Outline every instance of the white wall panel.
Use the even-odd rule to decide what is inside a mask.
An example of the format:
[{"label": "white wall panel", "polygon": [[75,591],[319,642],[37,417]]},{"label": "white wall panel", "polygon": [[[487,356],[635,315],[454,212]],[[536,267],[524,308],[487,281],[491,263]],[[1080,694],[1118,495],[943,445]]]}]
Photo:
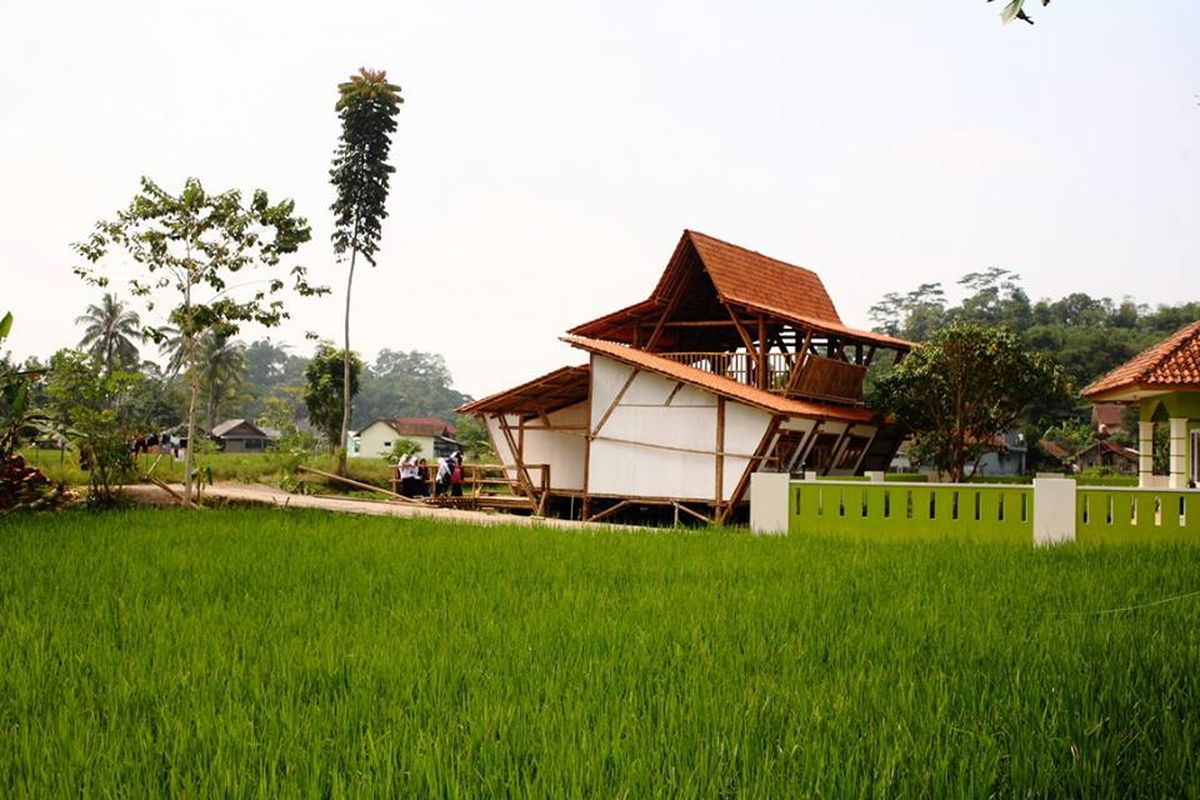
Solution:
[{"label": "white wall panel", "polygon": [[[541,420],[528,420],[523,434],[525,464],[545,463],[550,465],[550,480],[552,489],[579,491],[583,490],[583,478],[586,447],[585,430],[568,431],[540,430]],[[547,415],[552,426],[585,426],[588,420],[588,406],[586,401]],[[531,470],[530,475],[535,483],[540,479],[539,471]]]},{"label": "white wall panel", "polygon": [[594,440],[591,446],[591,465],[589,473],[590,493],[637,497],[710,498],[714,491],[714,456],[679,452],[599,440]]},{"label": "white wall panel", "polygon": [[613,399],[624,384],[633,368],[607,358],[593,355],[591,362],[591,393],[590,426],[594,430],[597,423],[606,413]]}]

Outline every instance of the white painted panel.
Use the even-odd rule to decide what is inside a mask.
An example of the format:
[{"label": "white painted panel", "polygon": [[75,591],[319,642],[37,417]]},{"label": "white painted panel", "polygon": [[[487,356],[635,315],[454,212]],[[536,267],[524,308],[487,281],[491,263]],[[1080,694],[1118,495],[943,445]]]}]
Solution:
[{"label": "white painted panel", "polygon": [[691,386],[684,386],[675,396],[672,400],[671,406],[676,407],[686,407],[690,406],[715,407],[717,397],[713,394]]},{"label": "white painted panel", "polygon": [[[756,408],[727,400],[725,407],[725,437],[724,452],[751,455],[755,452],[767,430],[772,416],[769,413]],[[730,499],[742,475],[751,460],[727,455],[723,465],[722,485],[723,499]]]},{"label": "white painted panel", "polygon": [[[487,428],[495,451],[501,464],[514,464],[514,458],[500,425],[500,417],[489,415],[486,419]],[[515,470],[507,470],[508,478],[515,478]]]},{"label": "white painted panel", "polygon": [[591,446],[591,465],[589,473],[589,491],[596,494],[610,494],[629,497],[711,498],[714,492],[714,456],[671,451],[594,439]]},{"label": "white painted panel", "polygon": [[[540,420],[527,421],[524,433],[524,459],[526,464],[549,463],[551,488],[559,490],[582,491],[586,442],[583,430],[571,431],[539,430]],[[552,426],[583,425],[588,419],[586,401],[550,414],[548,414]],[[540,478],[539,471],[531,470],[530,475],[536,483]]]},{"label": "white painted panel", "polygon": [[642,371],[629,387],[622,400],[622,404],[639,405],[664,405],[678,384],[674,381],[668,380],[654,374]]},{"label": "white painted panel", "polygon": [[606,414],[613,399],[624,384],[632,368],[608,358],[593,355],[591,363],[591,397],[590,424],[593,431],[601,418]]},{"label": "white painted panel", "polygon": [[667,446],[701,450],[711,454],[716,451],[716,406],[709,408],[680,408],[670,407],[618,406],[600,431],[598,436]]}]

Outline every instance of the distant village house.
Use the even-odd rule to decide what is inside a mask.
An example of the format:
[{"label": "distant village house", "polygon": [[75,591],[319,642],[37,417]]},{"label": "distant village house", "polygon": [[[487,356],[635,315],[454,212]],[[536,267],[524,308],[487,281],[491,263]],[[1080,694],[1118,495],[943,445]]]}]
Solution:
[{"label": "distant village house", "polygon": [[229,419],[215,426],[211,432],[211,437],[223,452],[261,452],[267,449],[270,439],[268,433],[248,420],[244,419]]},{"label": "distant village house", "polygon": [[358,435],[357,449],[354,455],[365,457],[386,457],[390,455],[397,442],[403,439],[414,441],[420,448],[419,456],[430,460],[446,456],[462,448],[454,438],[455,426],[438,418],[428,417],[379,418],[362,429]]}]

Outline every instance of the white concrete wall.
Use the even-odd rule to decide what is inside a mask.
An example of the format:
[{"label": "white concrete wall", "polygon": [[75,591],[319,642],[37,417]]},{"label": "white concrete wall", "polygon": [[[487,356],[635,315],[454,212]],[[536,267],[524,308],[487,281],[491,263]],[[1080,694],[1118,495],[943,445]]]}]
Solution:
[{"label": "white concrete wall", "polygon": [[633,497],[713,500],[716,493],[717,451],[726,452],[722,478],[723,500],[730,496],[769,423],[769,413],[732,401],[725,402],[725,440],[722,448],[717,441],[717,396],[687,385],[677,390],[678,383],[646,371],[639,372],[603,425],[597,428],[634,368],[601,356],[592,356],[592,404],[589,423],[595,436],[590,447],[589,493]]},{"label": "white concrete wall", "polygon": [[763,534],[786,534],[789,530],[789,475],[782,473],[756,473],[751,476],[750,491],[750,527],[752,532]]},{"label": "white concrete wall", "polygon": [[359,435],[359,446],[355,455],[366,457],[387,457],[395,443],[401,439],[409,439],[417,443],[421,446],[420,456],[430,460],[434,457],[433,450],[434,441],[433,437],[416,436],[407,436],[399,434],[390,426],[380,421],[376,421],[362,430]]}]

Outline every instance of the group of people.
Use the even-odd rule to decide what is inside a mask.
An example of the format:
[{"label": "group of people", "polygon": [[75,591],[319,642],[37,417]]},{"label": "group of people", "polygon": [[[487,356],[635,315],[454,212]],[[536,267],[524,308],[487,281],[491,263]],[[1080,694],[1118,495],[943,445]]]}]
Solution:
[{"label": "group of people", "polygon": [[[461,451],[456,451],[449,456],[437,459],[437,465],[432,488],[433,496],[446,496],[461,497],[463,480],[463,457]],[[404,457],[397,466],[397,471],[400,482],[400,494],[406,497],[426,496],[429,492],[426,482],[428,465],[425,459],[412,455]]]},{"label": "group of people", "polygon": [[132,438],[131,449],[135,456],[143,454],[170,454],[177,457],[186,446],[187,442],[186,437],[175,436],[164,432],[160,434],[152,434],[148,436],[139,434]]}]

